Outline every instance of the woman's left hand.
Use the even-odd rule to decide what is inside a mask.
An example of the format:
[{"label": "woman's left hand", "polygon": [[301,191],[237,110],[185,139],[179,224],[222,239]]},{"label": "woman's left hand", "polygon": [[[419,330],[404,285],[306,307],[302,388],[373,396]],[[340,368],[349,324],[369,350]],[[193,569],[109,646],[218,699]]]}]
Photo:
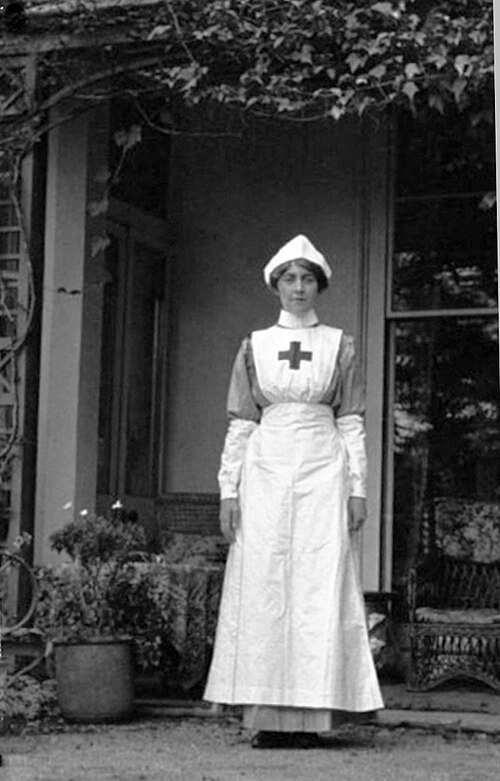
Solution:
[{"label": "woman's left hand", "polygon": [[367,513],[366,500],[361,497],[351,496],[348,501],[348,526],[350,532],[358,531],[362,526],[366,519]]}]

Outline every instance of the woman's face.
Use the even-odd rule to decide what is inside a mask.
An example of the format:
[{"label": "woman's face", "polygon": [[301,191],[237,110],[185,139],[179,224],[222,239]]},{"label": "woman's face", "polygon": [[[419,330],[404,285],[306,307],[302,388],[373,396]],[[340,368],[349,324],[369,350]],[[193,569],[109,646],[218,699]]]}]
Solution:
[{"label": "woman's face", "polygon": [[277,290],[281,303],[283,309],[295,315],[303,315],[314,308],[318,294],[318,284],[315,275],[310,271],[302,266],[299,262],[293,261],[280,276],[277,282]]}]

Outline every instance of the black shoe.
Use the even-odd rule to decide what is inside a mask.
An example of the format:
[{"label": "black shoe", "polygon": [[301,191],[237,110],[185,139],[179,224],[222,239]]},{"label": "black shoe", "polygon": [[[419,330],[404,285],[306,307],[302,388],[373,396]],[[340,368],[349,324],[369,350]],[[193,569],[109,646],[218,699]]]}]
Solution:
[{"label": "black shoe", "polygon": [[264,731],[260,731],[253,736],[251,740],[251,747],[261,749],[286,748],[290,747],[291,733],[284,732]]},{"label": "black shoe", "polygon": [[309,732],[296,732],[291,734],[291,747],[302,749],[320,748],[322,745],[321,739],[317,733]]}]

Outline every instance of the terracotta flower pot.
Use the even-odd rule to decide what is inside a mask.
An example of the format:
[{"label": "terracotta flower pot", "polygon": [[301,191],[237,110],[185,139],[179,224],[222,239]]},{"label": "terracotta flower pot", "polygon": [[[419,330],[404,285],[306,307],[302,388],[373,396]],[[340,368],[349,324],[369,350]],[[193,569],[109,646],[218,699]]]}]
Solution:
[{"label": "terracotta flower pot", "polygon": [[134,678],[131,641],[126,640],[99,640],[90,642],[57,642],[54,647],[58,699],[62,714],[68,720],[78,722],[104,722],[126,720],[133,714]]}]

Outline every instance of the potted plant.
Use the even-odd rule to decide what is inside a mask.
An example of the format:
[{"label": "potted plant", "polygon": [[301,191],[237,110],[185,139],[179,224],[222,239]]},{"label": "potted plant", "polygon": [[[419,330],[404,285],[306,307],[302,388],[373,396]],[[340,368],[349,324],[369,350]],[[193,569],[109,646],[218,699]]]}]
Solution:
[{"label": "potted plant", "polygon": [[50,542],[53,549],[66,555],[66,561],[58,566],[40,568],[38,572],[39,596],[35,620],[37,627],[43,630],[48,640],[48,654],[54,658],[58,698],[63,717],[73,721],[113,721],[128,718],[133,712],[134,676],[132,637],[144,613],[144,600],[137,597],[147,592],[149,572],[139,572],[133,561],[138,552],[145,549],[145,539],[142,527],[117,516],[108,518],[84,512],[51,536]]}]

